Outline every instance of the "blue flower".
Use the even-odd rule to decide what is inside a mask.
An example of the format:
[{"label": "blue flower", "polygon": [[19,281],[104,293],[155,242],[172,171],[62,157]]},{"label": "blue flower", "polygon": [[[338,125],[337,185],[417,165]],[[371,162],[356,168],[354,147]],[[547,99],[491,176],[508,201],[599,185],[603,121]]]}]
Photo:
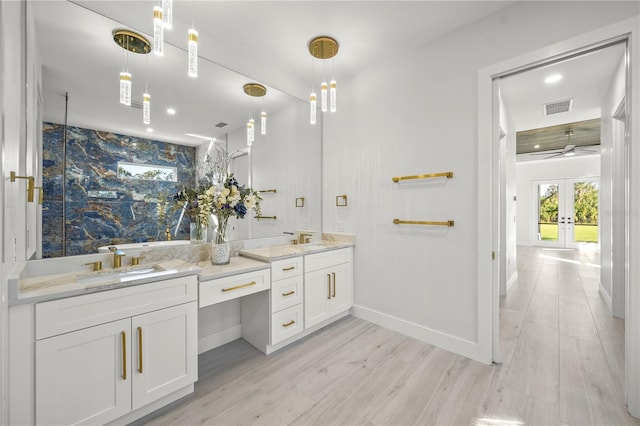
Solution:
[{"label": "blue flower", "polygon": [[236,204],[234,209],[235,213],[238,218],[243,218],[247,212],[247,209],[243,203],[239,203],[237,204]]}]

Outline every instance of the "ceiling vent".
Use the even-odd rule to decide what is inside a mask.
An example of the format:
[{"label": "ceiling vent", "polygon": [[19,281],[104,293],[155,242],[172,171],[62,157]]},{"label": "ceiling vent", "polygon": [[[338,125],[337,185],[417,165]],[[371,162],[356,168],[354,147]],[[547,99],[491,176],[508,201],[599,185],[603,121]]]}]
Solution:
[{"label": "ceiling vent", "polygon": [[572,107],[573,103],[573,98],[569,99],[548,103],[543,105],[544,109],[544,115],[547,116],[570,111]]},{"label": "ceiling vent", "polygon": [[220,122],[216,124],[215,127],[220,128],[226,127],[229,124],[222,122]]}]

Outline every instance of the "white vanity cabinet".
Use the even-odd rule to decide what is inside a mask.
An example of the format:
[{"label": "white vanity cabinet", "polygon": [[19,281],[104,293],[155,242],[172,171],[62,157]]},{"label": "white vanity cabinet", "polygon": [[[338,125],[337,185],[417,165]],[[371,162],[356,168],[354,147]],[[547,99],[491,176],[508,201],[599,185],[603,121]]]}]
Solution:
[{"label": "white vanity cabinet", "polygon": [[281,260],[272,262],[271,267],[272,274],[271,291],[271,345],[275,345],[287,339],[296,335],[304,330],[303,303],[304,286],[303,281],[304,277],[303,272],[303,257],[296,257],[294,258]]},{"label": "white vanity cabinet", "polygon": [[310,328],[330,318],[351,308],[353,301],[353,253],[352,248],[345,248],[305,256],[304,301],[304,316],[305,328]]},{"label": "white vanity cabinet", "polygon": [[75,424],[103,424],[117,419],[166,396],[190,386],[197,380],[197,276],[189,276],[164,281],[36,304],[36,424],[60,425]]}]

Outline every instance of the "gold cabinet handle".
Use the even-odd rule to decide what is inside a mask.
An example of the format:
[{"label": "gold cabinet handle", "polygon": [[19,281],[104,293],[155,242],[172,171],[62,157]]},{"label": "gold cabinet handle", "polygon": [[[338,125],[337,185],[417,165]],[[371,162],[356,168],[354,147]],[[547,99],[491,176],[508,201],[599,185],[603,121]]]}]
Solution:
[{"label": "gold cabinet handle", "polygon": [[295,269],[295,266],[290,266],[292,267],[282,268],[283,271],[290,271]]},{"label": "gold cabinet handle", "polygon": [[336,273],[334,272],[332,272],[333,282],[333,292],[332,297],[336,298]]},{"label": "gold cabinet handle", "polygon": [[141,327],[137,327],[138,335],[138,340],[139,358],[139,362],[138,371],[141,375],[143,372],[143,342],[142,329]]},{"label": "gold cabinet handle", "polygon": [[126,332],[122,330],[121,334],[122,342],[122,366],[123,370],[122,373],[122,378],[123,380],[127,380],[127,364],[126,359],[127,355],[126,346]]},{"label": "gold cabinet handle", "polygon": [[29,202],[33,202],[34,200],[35,180],[33,176],[18,176],[15,171],[11,171],[10,174],[10,181],[15,183],[16,179],[26,179],[27,181],[27,201]]},{"label": "gold cabinet handle", "polygon": [[287,296],[295,294],[295,291],[288,291],[290,292],[282,293],[282,296]]},{"label": "gold cabinet handle", "polygon": [[327,276],[328,280],[328,294],[327,299],[331,299],[331,276],[328,272]]},{"label": "gold cabinet handle", "polygon": [[282,326],[286,328],[287,327],[291,326],[292,325],[296,323],[294,322],[296,321],[292,320],[291,321],[287,323],[283,323]]},{"label": "gold cabinet handle", "polygon": [[228,288],[224,288],[223,287],[222,292],[226,292],[235,290],[251,286],[258,284],[254,281],[251,282],[246,284],[244,284]]}]

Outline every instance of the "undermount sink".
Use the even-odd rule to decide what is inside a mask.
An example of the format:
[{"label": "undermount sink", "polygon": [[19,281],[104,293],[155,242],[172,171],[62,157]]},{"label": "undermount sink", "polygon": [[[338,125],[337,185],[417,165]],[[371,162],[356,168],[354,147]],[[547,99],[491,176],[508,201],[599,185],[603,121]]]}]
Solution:
[{"label": "undermount sink", "polygon": [[80,276],[77,278],[79,285],[86,285],[103,283],[107,284],[112,283],[121,283],[141,279],[152,278],[176,272],[172,270],[166,270],[156,265],[153,266],[141,267],[135,269],[106,271],[88,275]]}]

